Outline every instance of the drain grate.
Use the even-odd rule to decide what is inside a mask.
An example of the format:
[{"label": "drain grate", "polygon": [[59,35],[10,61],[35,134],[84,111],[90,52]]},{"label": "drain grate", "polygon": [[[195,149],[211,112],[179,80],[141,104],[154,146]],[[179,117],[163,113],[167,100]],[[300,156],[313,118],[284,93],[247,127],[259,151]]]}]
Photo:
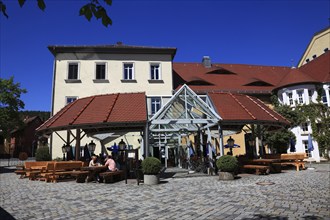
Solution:
[{"label": "drain grate", "polygon": [[272,182],[258,182],[255,184],[260,185],[273,185],[276,183]]}]

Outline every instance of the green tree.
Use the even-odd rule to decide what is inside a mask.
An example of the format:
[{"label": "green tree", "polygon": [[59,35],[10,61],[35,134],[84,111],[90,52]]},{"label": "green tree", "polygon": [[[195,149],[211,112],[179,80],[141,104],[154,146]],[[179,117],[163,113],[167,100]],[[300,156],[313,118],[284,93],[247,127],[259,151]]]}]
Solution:
[{"label": "green tree", "polygon": [[19,116],[19,110],[24,108],[24,103],[21,99],[21,94],[26,93],[25,89],[20,88],[20,83],[14,83],[14,79],[12,76],[9,80],[0,78],[0,129],[2,132],[4,137],[7,138],[9,134],[9,132],[22,123]]},{"label": "green tree", "polygon": [[[112,4],[112,0],[86,0],[88,1],[88,3],[82,6],[79,11],[79,15],[85,17],[89,22],[94,16],[97,20],[101,19],[102,23],[105,27],[108,27],[108,25],[112,25],[112,21],[108,15],[105,7],[113,5]],[[9,16],[6,11],[6,7],[5,0],[0,0],[0,11],[4,16],[8,18]],[[43,11],[46,9],[46,5],[45,0],[36,0],[38,7]],[[17,0],[21,8],[22,8],[27,0]]]},{"label": "green tree", "polygon": [[[320,99],[322,91],[322,86],[321,89],[318,89],[318,96],[317,103],[312,103],[308,105],[297,105],[294,109],[286,105],[281,105],[278,101],[277,96],[273,95],[271,99],[276,111],[286,118],[291,122],[291,128],[299,126],[304,122],[310,122],[312,129],[312,135],[314,139],[318,144],[320,152],[326,156],[325,152],[330,150],[330,109],[322,103]],[[279,131],[271,133],[266,132],[264,137],[267,144],[272,148],[274,148],[280,151],[284,151],[285,146],[288,146],[290,138],[295,138],[293,133],[288,130],[284,129]]]},{"label": "green tree", "polygon": [[280,104],[276,95],[273,95],[271,98],[272,103],[274,106],[274,110],[290,121],[290,128],[284,128],[276,131],[266,132],[264,134],[263,139],[265,143],[266,144],[273,150],[274,150],[278,153],[286,153],[289,146],[290,140],[291,139],[296,140],[294,133],[289,130],[289,129],[297,126],[301,124],[304,119],[303,118],[299,112],[289,106]]},{"label": "green tree", "polygon": [[311,125],[312,129],[312,133],[313,139],[317,141],[320,153],[324,154],[326,156],[325,152],[330,150],[330,109],[321,102],[318,99],[318,103],[314,103],[307,105],[305,105],[297,106],[295,110],[299,112],[302,118],[305,122],[309,121]]}]

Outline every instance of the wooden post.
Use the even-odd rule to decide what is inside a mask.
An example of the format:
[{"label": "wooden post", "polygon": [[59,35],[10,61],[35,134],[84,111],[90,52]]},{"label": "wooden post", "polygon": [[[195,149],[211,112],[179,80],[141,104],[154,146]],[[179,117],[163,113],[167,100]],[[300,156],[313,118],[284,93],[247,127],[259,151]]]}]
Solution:
[{"label": "wooden post", "polygon": [[80,135],[81,133],[80,129],[76,129],[76,139],[75,154],[75,160],[77,160],[77,162],[80,158],[80,141],[81,139]]}]

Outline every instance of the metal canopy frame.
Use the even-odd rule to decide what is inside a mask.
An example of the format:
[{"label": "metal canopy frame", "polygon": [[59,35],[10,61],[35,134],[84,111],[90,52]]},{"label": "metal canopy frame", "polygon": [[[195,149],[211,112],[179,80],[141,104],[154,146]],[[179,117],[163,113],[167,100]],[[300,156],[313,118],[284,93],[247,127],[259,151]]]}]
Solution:
[{"label": "metal canopy frame", "polygon": [[207,104],[192,90],[186,85],[183,85],[162,108],[150,119],[149,123],[150,125],[149,130],[154,133],[178,132],[183,129],[187,130],[190,132],[196,132],[203,129],[217,125],[221,118],[216,112],[212,106]]}]

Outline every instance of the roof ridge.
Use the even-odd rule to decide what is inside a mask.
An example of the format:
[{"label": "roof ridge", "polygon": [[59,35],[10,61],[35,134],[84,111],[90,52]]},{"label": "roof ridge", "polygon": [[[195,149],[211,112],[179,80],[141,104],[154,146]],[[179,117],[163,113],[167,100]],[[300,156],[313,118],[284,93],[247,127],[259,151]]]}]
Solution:
[{"label": "roof ridge", "polygon": [[269,115],[277,121],[279,121],[279,119],[277,118],[263,107],[249,96],[247,96],[248,98],[258,106]]},{"label": "roof ridge", "polygon": [[74,118],[73,118],[71,122],[69,122],[69,125],[72,125],[78,118],[82,113],[90,104],[95,98],[95,96],[91,96],[93,97],[90,97],[90,99],[83,107]]},{"label": "roof ridge", "polygon": [[120,93],[117,93],[116,95],[112,106],[110,106],[110,109],[109,109],[105,118],[103,121],[103,122],[107,122],[108,118],[110,117],[111,113],[112,112],[115,105],[118,99]]},{"label": "roof ridge", "polygon": [[[286,66],[279,66],[269,65],[255,64],[251,64],[235,63],[212,63],[212,67],[214,68],[218,68],[220,67],[225,69],[226,68],[220,65],[231,65],[235,66],[239,65],[255,67],[260,67],[277,68],[284,68],[289,69],[292,67]],[[204,65],[200,62],[173,62],[173,64],[195,64],[203,66]],[[218,66],[215,66],[216,65]]]},{"label": "roof ridge", "polygon": [[243,108],[255,121],[257,119],[243,104],[231,93],[228,94]]}]

